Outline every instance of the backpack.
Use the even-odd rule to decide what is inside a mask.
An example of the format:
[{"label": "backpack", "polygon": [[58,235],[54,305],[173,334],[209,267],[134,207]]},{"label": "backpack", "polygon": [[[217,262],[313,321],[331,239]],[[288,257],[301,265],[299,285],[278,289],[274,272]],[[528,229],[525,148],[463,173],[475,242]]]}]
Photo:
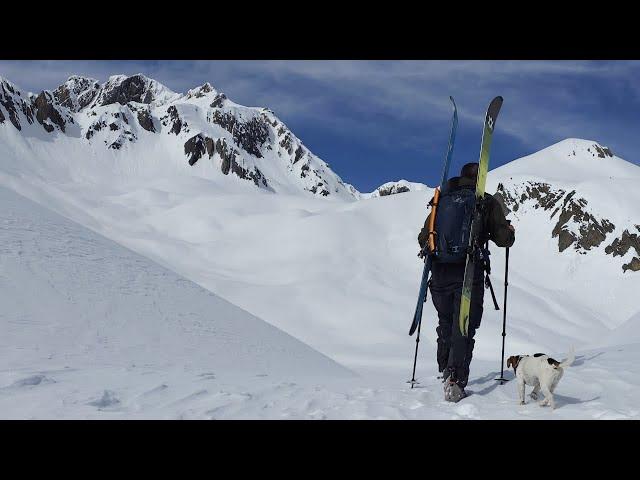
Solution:
[{"label": "backpack", "polygon": [[464,263],[466,258],[473,214],[476,201],[474,189],[464,188],[459,188],[452,190],[448,190],[440,194],[437,203],[437,210],[434,227],[434,237],[435,250],[429,252],[435,261],[442,263]]}]

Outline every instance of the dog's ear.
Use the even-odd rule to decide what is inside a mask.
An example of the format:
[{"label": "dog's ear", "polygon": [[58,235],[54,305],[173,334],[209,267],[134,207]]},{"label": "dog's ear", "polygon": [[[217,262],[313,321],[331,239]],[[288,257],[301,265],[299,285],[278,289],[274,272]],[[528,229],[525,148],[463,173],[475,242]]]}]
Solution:
[{"label": "dog's ear", "polygon": [[515,371],[518,365],[520,358],[520,356],[510,356],[507,361],[507,366],[508,368],[513,367],[514,371]]},{"label": "dog's ear", "polygon": [[507,368],[511,368],[512,364],[514,364],[514,356],[510,356],[507,360]]}]

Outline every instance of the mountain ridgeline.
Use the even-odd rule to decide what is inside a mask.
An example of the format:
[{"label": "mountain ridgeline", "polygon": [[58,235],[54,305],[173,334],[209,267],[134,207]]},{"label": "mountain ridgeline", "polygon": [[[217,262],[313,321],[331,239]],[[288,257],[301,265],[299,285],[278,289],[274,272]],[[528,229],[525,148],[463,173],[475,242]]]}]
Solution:
[{"label": "mountain ridgeline", "polygon": [[[404,180],[385,183],[370,193],[362,193],[343,181],[324,161],[312,153],[270,109],[238,105],[207,83],[183,93],[176,93],[154,80],[139,74],[134,76],[114,75],[103,83],[91,78],[72,76],[61,86],[35,94],[23,91],[0,76],[0,145],[6,153],[4,170],[15,172],[22,178],[36,170],[45,183],[65,171],[73,172],[74,181],[91,175],[90,182],[106,182],[106,174],[125,175],[143,174],[148,178],[186,174],[216,180],[218,187],[235,183],[260,191],[348,201],[375,199],[402,194],[430,197],[431,187]],[[531,155],[510,162],[489,172],[487,191],[495,195],[518,228],[520,237],[544,234],[543,240],[562,257],[602,256],[608,262],[614,261],[624,273],[640,271],[640,220],[638,216],[640,168],[616,156],[609,148],[589,140],[567,139]]]},{"label": "mountain ridgeline", "polygon": [[265,108],[245,107],[234,103],[207,83],[184,94],[175,93],[156,81],[139,74],[131,76],[115,75],[102,84],[95,79],[73,76],[52,91],[45,90],[37,95],[23,92],[10,82],[0,77],[0,124],[8,122],[20,132],[27,127],[39,127],[52,138],[63,135],[91,145],[118,152],[124,156],[134,156],[156,138],[169,137],[172,141],[163,141],[165,155],[182,156],[185,168],[195,168],[208,161],[224,176],[231,175],[253,183],[257,187],[276,192],[302,190],[319,197],[359,198],[359,191],[344,182],[322,160],[313,154],[273,112]]}]

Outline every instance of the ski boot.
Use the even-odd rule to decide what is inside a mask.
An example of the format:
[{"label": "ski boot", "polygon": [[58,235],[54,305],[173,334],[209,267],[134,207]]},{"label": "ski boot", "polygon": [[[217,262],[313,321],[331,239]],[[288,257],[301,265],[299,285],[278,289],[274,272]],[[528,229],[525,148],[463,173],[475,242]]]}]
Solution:
[{"label": "ski boot", "polygon": [[450,372],[444,382],[444,395],[445,401],[456,403],[458,402],[467,396],[464,388],[459,385],[456,380],[453,372]]}]

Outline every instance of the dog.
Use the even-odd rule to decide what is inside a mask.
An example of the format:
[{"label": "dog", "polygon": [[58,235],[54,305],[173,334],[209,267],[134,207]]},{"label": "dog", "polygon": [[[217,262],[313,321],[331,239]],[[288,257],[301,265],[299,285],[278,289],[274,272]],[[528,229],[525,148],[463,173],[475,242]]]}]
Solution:
[{"label": "dog", "polygon": [[513,367],[518,383],[518,388],[519,400],[521,405],[525,404],[525,385],[533,386],[534,388],[530,396],[534,401],[538,399],[538,395],[541,390],[545,398],[539,402],[540,406],[550,405],[552,410],[555,409],[555,405],[553,393],[564,373],[563,369],[571,365],[575,359],[574,349],[572,347],[568,358],[561,363],[556,360],[543,353],[537,353],[532,356],[526,355],[522,355],[510,356],[507,361],[507,368]]}]

